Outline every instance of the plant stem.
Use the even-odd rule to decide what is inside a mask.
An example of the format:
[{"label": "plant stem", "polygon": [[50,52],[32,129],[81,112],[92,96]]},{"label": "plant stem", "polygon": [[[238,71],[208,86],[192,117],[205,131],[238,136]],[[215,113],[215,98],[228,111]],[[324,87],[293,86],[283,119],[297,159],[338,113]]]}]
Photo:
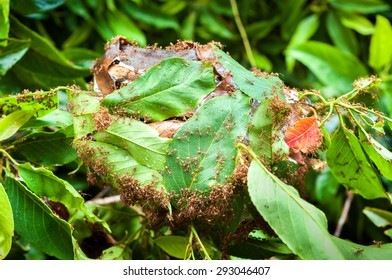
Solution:
[{"label": "plant stem", "polygon": [[340,236],[344,225],[347,219],[348,215],[352,202],[354,195],[351,191],[347,191],[347,196],[343,207],[342,212],[337,225],[334,235],[338,237]]},{"label": "plant stem", "polygon": [[19,164],[15,161],[16,160],[12,158],[10,154],[3,149],[0,149],[0,153],[3,153],[13,164],[17,166]]},{"label": "plant stem", "polygon": [[333,106],[333,102],[329,102],[329,111],[326,117],[325,116],[321,122],[320,121],[319,127],[323,126],[326,121],[330,118],[332,114],[334,109]]},{"label": "plant stem", "polygon": [[316,92],[312,91],[307,91],[302,94],[300,94],[299,99],[300,101],[303,97],[310,96],[315,96],[319,98],[320,100],[321,98],[322,103],[325,105],[330,105],[328,104],[332,102],[325,101],[327,100],[320,94]]},{"label": "plant stem", "polygon": [[342,127],[342,128],[346,129],[343,118],[342,114],[337,107],[336,110],[339,120],[340,124]]},{"label": "plant stem", "polygon": [[246,31],[242,23],[239,13],[238,7],[236,1],[237,0],[230,0],[231,5],[233,14],[236,24],[241,36],[249,62],[253,68],[257,66],[249,41]]},{"label": "plant stem", "polygon": [[356,105],[352,105],[342,102],[335,103],[342,107],[350,109],[358,113],[359,114],[364,115],[364,114],[361,110],[366,111],[364,112],[370,113],[390,122],[392,122],[392,119],[386,116],[381,112],[378,112],[368,108]]},{"label": "plant stem", "polygon": [[95,198],[91,200],[86,201],[87,204],[102,205],[112,204],[113,203],[117,203],[121,202],[120,195],[114,195],[116,196],[112,196],[101,198]]},{"label": "plant stem", "polygon": [[196,230],[193,225],[192,223],[191,227],[191,231],[194,235],[197,240],[197,241],[199,244],[204,254],[206,259],[211,260],[211,259],[207,251],[198,235]]},{"label": "plant stem", "polygon": [[191,255],[193,256],[192,244],[193,240],[193,233],[191,230],[190,235],[188,241],[187,247],[186,248],[186,252],[184,256],[184,260],[189,259],[190,259]]}]

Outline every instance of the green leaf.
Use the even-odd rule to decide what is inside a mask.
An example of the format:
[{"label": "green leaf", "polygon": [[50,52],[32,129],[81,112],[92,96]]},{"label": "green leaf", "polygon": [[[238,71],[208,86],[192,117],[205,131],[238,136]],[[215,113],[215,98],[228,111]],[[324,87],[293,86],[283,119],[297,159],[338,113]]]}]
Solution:
[{"label": "green leaf", "polygon": [[61,85],[76,84],[86,89],[86,83],[82,77],[87,76],[91,74],[88,68],[78,66],[68,61],[64,55],[46,38],[33,31],[21,23],[14,17],[10,15],[11,29],[10,33],[15,37],[21,39],[30,40],[30,49],[23,57],[13,68],[14,73],[22,83],[26,84],[29,88],[36,89],[47,89]]},{"label": "green leaf", "polygon": [[[146,37],[142,30],[127,16],[119,11],[117,11],[114,13],[108,11],[104,18],[109,27],[112,31],[114,35],[121,35],[126,37],[130,41],[134,40],[142,47],[146,45],[147,43]],[[105,38],[106,40],[111,39],[109,38]]]},{"label": "green leaf", "polygon": [[279,22],[279,16],[276,16],[272,18],[271,19],[258,21],[250,23],[245,26],[246,30],[247,33],[250,39],[254,42],[262,39],[268,36],[273,29]]},{"label": "green leaf", "polygon": [[30,165],[30,163],[18,164],[18,173],[24,181],[29,189],[37,195],[48,197],[50,200],[64,204],[68,210],[75,210],[73,209],[81,210],[89,220],[88,221],[102,223],[107,228],[106,223],[102,221],[86,208],[84,203],[84,199],[74,187],[66,181],[59,178],[50,171],[42,167],[36,168]]},{"label": "green leaf", "polygon": [[181,38],[185,40],[194,40],[195,36],[195,31],[196,17],[197,15],[195,11],[191,11],[185,18],[183,22],[182,23],[180,33],[179,33]]},{"label": "green leaf", "polygon": [[374,31],[374,26],[372,22],[364,16],[353,13],[339,13],[339,17],[341,21],[342,24],[348,28],[352,29],[363,35],[371,35]]},{"label": "green leaf", "polygon": [[14,234],[14,222],[12,210],[7,194],[2,184],[0,183],[0,225],[1,223],[0,232],[0,260],[5,258],[9,252],[11,248],[12,244],[12,238]]},{"label": "green leaf", "polygon": [[340,127],[332,137],[331,144],[326,153],[327,163],[331,171],[338,181],[348,189],[362,196],[367,199],[383,198],[387,198],[379,177],[369,162],[361,147],[359,140],[347,129]]},{"label": "green leaf", "polygon": [[72,121],[72,116],[70,112],[62,110],[63,109],[57,109],[52,112],[49,113],[42,117],[30,119],[22,128],[23,129],[36,128],[40,128],[52,126],[53,127],[64,128],[73,124]]},{"label": "green leaf", "polygon": [[15,144],[15,149],[23,155],[31,162],[38,163],[42,165],[63,165],[74,161],[77,157],[76,151],[72,148],[71,143],[74,138],[73,131],[73,126],[70,126],[63,129],[60,129],[54,132],[39,132],[30,134],[23,139],[23,142]]},{"label": "green leaf", "polygon": [[138,79],[124,87],[106,96],[102,103],[105,106],[117,110],[125,110],[128,114],[153,121],[160,121],[172,117],[184,114],[194,109],[208,93],[212,92],[215,88],[215,84],[213,70],[210,64],[197,61],[188,61],[182,58],[168,58],[151,68],[148,72]]},{"label": "green leaf", "polygon": [[95,126],[94,116],[100,108],[100,102],[98,98],[89,94],[85,92],[79,92],[75,93],[69,90],[68,96],[71,107],[73,118],[74,133],[76,138],[89,134],[96,130],[96,124]]},{"label": "green leaf", "polygon": [[68,61],[65,57],[49,40],[30,29],[19,21],[13,16],[10,16],[11,24],[11,33],[16,37],[21,39],[30,40],[30,44],[31,48],[37,53],[41,55],[45,58],[49,60],[53,63],[57,63],[63,65],[63,73],[76,77],[80,76],[89,75],[90,71],[87,69],[73,65],[70,61]]},{"label": "green leaf", "polygon": [[47,90],[58,86],[67,85],[78,85],[79,87],[86,88],[84,79],[82,77],[87,75],[88,68],[82,68],[85,70],[77,70],[69,66],[65,66],[61,63],[47,59],[44,54],[37,52],[34,50],[30,49],[18,63],[13,67],[13,71],[20,81],[22,81],[28,88],[37,89],[45,89]]},{"label": "green leaf", "polygon": [[94,170],[95,174],[101,176],[106,180],[113,184],[114,187],[121,187],[118,180],[122,175],[126,175],[136,179],[141,186],[153,184],[158,187],[162,187],[162,177],[159,172],[139,164],[132,156],[129,152],[114,145],[97,141],[81,140],[74,141],[74,145],[77,149],[79,156],[83,159],[84,163]]},{"label": "green leaf", "polygon": [[52,10],[64,4],[64,0],[13,0],[12,3],[12,9],[16,11],[21,14],[25,15],[38,13],[42,13],[47,11]]},{"label": "green leaf", "polygon": [[213,35],[228,40],[234,40],[238,35],[228,28],[228,25],[221,18],[214,15],[207,10],[204,10],[199,16],[199,20],[201,25],[204,26],[207,31]]},{"label": "green leaf", "polygon": [[376,20],[375,31],[371,37],[369,53],[369,65],[375,69],[379,70],[383,67],[392,64],[392,27],[389,20],[381,15],[377,15]]},{"label": "green leaf", "polygon": [[366,153],[369,157],[374,163],[377,167],[381,174],[390,180],[392,180],[392,152],[383,146],[372,137],[365,131],[362,128],[358,130],[359,134],[359,139],[362,146]]},{"label": "green leaf", "polygon": [[391,238],[392,240],[392,228],[390,229],[388,229],[384,231],[384,234]]},{"label": "green leaf", "polygon": [[[77,47],[83,44],[88,39],[91,34],[92,30],[93,32],[93,27],[91,22],[85,22],[78,27],[80,28],[75,29],[67,39],[62,43],[62,47],[64,55],[71,61],[73,60],[69,58],[65,52],[68,48],[72,48]],[[81,2],[77,0],[75,1],[76,0],[72,1],[80,4]],[[68,5],[70,2],[69,0],[67,2]],[[77,5],[76,3],[74,6]],[[70,6],[74,4],[69,5]]]},{"label": "green leaf", "polygon": [[73,246],[70,225],[63,220],[59,218],[33,193],[18,181],[10,177],[6,177],[4,187],[7,193],[12,209],[14,216],[15,228],[15,232],[22,236],[25,240],[44,252],[49,255],[61,259],[68,259],[70,260],[74,258]]},{"label": "green leaf", "polygon": [[111,235],[117,240],[122,240],[127,237],[127,242],[130,242],[129,237],[132,236],[133,240],[137,240],[139,237],[137,233],[140,231],[142,226],[141,221],[140,212],[138,212],[132,208],[124,205],[121,203],[115,203],[103,205],[99,205],[91,203],[88,203],[85,205],[99,217],[108,223],[111,230]]},{"label": "green leaf", "polygon": [[58,108],[59,102],[57,93],[53,91],[44,92],[36,91],[38,92],[25,93],[14,95],[7,96],[0,99],[0,114],[9,114],[13,112],[28,111],[34,113],[37,117],[41,117],[53,111]]},{"label": "green leaf", "polygon": [[157,9],[153,5],[149,5],[147,8],[140,7],[129,2],[121,2],[121,6],[125,12],[129,14],[133,18],[149,26],[153,26],[158,29],[162,29],[171,28],[177,31],[180,27],[175,17],[168,15]]},{"label": "green leaf", "polygon": [[[287,46],[287,49],[291,48],[290,47],[298,45],[303,43],[310,39],[315,33],[317,30],[319,26],[319,19],[318,15],[314,14],[311,14],[311,15],[301,20],[292,36]],[[286,56],[286,64],[288,71],[292,72],[294,67],[295,61],[296,60],[289,56]]]},{"label": "green leaf", "polygon": [[350,260],[392,260],[392,243],[390,243],[379,245],[374,245],[366,246],[358,244],[332,236],[333,241],[339,248],[343,255],[345,259]]},{"label": "green leaf", "polygon": [[229,249],[229,255],[235,256],[248,259],[268,259],[272,257],[276,257],[279,259],[281,255],[284,259],[284,255],[293,255],[293,252],[277,237],[271,237],[266,234],[261,230],[255,230],[250,232],[247,239],[237,240],[231,242]]},{"label": "green leaf", "polygon": [[285,123],[282,119],[289,109],[287,108],[281,108],[278,112],[274,112],[271,107],[275,103],[282,103],[277,98],[272,97],[266,99],[261,103],[253,116],[249,133],[250,145],[253,151],[262,158],[264,162],[270,164],[277,160],[281,160],[289,155],[289,149],[280,130]]},{"label": "green leaf", "polygon": [[154,243],[158,246],[169,255],[176,258],[180,259],[184,259],[186,256],[187,249],[189,242],[189,238],[184,236],[162,236],[162,237],[155,238]]},{"label": "green leaf", "polygon": [[345,27],[341,22],[339,18],[336,13],[328,12],[326,18],[326,25],[327,31],[334,45],[344,52],[356,56],[359,50],[358,41],[355,36],[354,32],[350,29]]},{"label": "green leaf", "polygon": [[[9,21],[10,1],[8,0],[3,0],[1,1],[0,2],[0,40],[3,39],[4,39],[8,38],[9,28],[10,26]],[[2,42],[0,41],[0,46],[5,46],[6,44],[6,42]]]},{"label": "green leaf", "polygon": [[364,214],[378,227],[382,227],[391,226],[392,224],[392,213],[388,211],[381,209],[370,207],[366,207],[363,211]]},{"label": "green leaf", "polygon": [[120,244],[121,245],[116,245],[108,248],[102,251],[102,256],[101,254],[100,259],[105,260],[128,260],[132,259],[132,253],[131,249],[127,246]]},{"label": "green leaf", "polygon": [[73,62],[74,64],[87,69],[90,69],[93,65],[96,59],[101,56],[101,54],[94,51],[82,48],[72,47],[73,48],[68,48],[63,50],[64,55],[68,60]]},{"label": "green leaf", "polygon": [[66,181],[59,178],[53,174],[53,172],[41,167],[37,168],[30,165],[30,162],[25,164],[18,164],[18,172],[21,177],[24,181],[30,190],[36,194],[42,196],[46,196],[53,201],[60,202],[65,205],[69,209],[74,209],[72,208],[80,209],[82,204],[84,203],[84,200],[78,192]]},{"label": "green leaf", "polygon": [[287,51],[287,53],[302,63],[311,70],[318,79],[324,84],[333,87],[342,92],[347,92],[351,90],[353,81],[359,77],[368,75],[366,69],[357,58],[342,51],[330,45],[320,42],[310,41],[291,48]]},{"label": "green leaf", "polygon": [[260,70],[265,70],[263,71],[271,72],[273,66],[271,61],[270,61],[266,55],[260,53],[256,50],[252,49],[254,50],[252,50],[256,65]]},{"label": "green leaf", "polygon": [[359,0],[361,1],[355,0],[332,0],[328,1],[331,6],[340,10],[349,12],[360,13],[374,13],[379,12],[386,11],[390,9],[389,5],[384,3],[382,0]]},{"label": "green leaf", "polygon": [[[338,192],[339,188],[339,183],[336,179],[331,173],[329,168],[325,168],[316,178],[315,187],[315,198],[321,203],[328,203],[335,198]],[[336,208],[336,205],[333,205],[334,208]]]},{"label": "green leaf", "polygon": [[[327,166],[321,173],[317,175],[315,182],[314,189],[314,198],[316,199],[318,207],[325,213],[328,218],[329,223],[337,223],[341,215],[343,206],[344,200],[343,192],[339,192],[341,185],[333,175]],[[333,203],[330,202],[333,201]]]},{"label": "green leaf", "polygon": [[10,114],[0,120],[0,141],[7,139],[12,136],[34,115],[31,111],[25,111],[21,110],[23,111],[17,111]]},{"label": "green leaf", "polygon": [[[91,19],[90,11],[88,10],[88,6],[90,3],[94,3],[98,4],[98,2],[85,1],[87,2],[76,0],[66,0],[65,3],[66,7],[72,11],[72,13],[81,17],[87,21]],[[74,31],[84,32],[83,31],[84,28],[79,28]]]},{"label": "green leaf", "polygon": [[343,256],[336,245],[328,232],[327,225],[327,220],[323,212],[300,197],[297,190],[293,187],[286,184],[272,174],[257,160],[253,160],[248,171],[248,189],[250,197],[260,215],[264,218],[279,237],[290,249],[295,254],[304,259],[343,259]]},{"label": "green leaf", "polygon": [[5,75],[7,71],[11,69],[24,55],[28,50],[30,45],[30,42],[25,40],[18,40],[14,39],[9,42],[6,47],[0,47],[0,76],[1,76]]},{"label": "green leaf", "polygon": [[282,6],[281,19],[281,35],[284,40],[289,40],[300,20],[304,17],[306,8],[306,0],[290,0],[288,1],[280,2]]},{"label": "green leaf", "polygon": [[4,75],[1,79],[0,88],[0,96],[4,96],[12,94],[16,94],[19,93],[25,89],[25,87],[12,71],[8,71],[5,76]]},{"label": "green leaf", "polygon": [[166,162],[167,167],[164,173],[165,186],[168,192],[173,191],[180,193],[182,188],[186,188],[192,191],[196,190],[207,191],[212,187],[219,184],[225,185],[235,166],[234,157],[236,156],[235,141],[246,135],[246,127],[249,121],[249,98],[238,91],[231,96],[223,96],[214,98],[205,103],[181,128],[175,135],[170,146]]},{"label": "green leaf", "polygon": [[293,252],[288,248],[286,244],[285,244],[277,237],[271,237],[267,235],[261,230],[254,230],[249,234],[249,238],[260,241],[257,245],[262,248],[270,251],[282,254],[292,254]]},{"label": "green leaf", "polygon": [[115,145],[120,147],[130,152],[134,159],[141,164],[156,170],[164,170],[166,155],[170,140],[168,139],[159,137],[159,133],[148,125],[136,120],[128,118],[119,118],[103,132],[94,135],[95,140]]},{"label": "green leaf", "polygon": [[282,100],[285,100],[285,97],[283,93],[283,84],[281,80],[276,76],[271,75],[271,76],[266,75],[265,77],[257,77],[251,72],[246,69],[242,66],[235,60],[223,51],[219,49],[215,49],[216,59],[223,65],[224,69],[220,69],[217,71],[222,71],[222,76],[226,76],[229,72],[235,84],[242,92],[254,99],[261,101],[270,96],[278,95]]}]

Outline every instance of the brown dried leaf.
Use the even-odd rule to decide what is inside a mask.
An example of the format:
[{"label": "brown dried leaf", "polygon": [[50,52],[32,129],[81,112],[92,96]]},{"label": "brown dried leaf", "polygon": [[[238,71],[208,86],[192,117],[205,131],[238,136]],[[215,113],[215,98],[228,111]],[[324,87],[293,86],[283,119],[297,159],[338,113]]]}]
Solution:
[{"label": "brown dried leaf", "polygon": [[169,120],[165,121],[150,123],[148,125],[158,131],[160,137],[168,138],[172,138],[174,135],[181,127],[184,122],[176,120]]}]

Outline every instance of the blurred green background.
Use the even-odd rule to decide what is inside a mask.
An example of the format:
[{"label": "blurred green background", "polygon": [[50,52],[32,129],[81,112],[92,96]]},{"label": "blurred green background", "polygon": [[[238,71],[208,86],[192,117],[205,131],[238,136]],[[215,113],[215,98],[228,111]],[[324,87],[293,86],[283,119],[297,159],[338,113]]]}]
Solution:
[{"label": "blurred green background", "polygon": [[[392,78],[391,74],[392,52],[392,0],[316,0],[312,1],[296,0],[269,1],[265,0],[206,0],[192,1],[164,0],[158,1],[80,0],[0,0],[0,96],[17,93],[24,90],[49,89],[54,87],[75,84],[87,89],[92,78],[90,67],[104,52],[105,43],[116,35],[122,35],[142,46],[157,44],[163,47],[179,40],[191,40],[202,43],[217,41],[238,61],[247,68],[256,67],[268,72],[275,72],[289,87],[320,90],[325,97],[333,98],[351,90],[353,81],[360,76],[376,75],[383,80],[377,104],[365,104],[378,108],[392,118]],[[332,229],[339,218],[345,197],[344,190],[326,168],[321,174],[309,174],[307,185],[309,198],[326,213]],[[349,236],[352,241],[369,243],[373,240],[388,240],[361,212],[365,206],[383,207],[385,202],[364,200],[357,196],[354,201],[352,213],[342,237]],[[380,140],[389,150],[392,146],[391,131],[386,127],[387,134]],[[391,181],[384,180],[387,190],[392,191]]]}]

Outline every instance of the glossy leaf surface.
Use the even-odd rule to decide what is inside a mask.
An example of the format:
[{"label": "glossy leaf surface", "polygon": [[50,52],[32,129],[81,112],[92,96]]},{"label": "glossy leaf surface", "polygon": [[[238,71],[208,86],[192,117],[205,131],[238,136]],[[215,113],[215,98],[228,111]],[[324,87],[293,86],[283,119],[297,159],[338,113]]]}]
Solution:
[{"label": "glossy leaf surface", "polygon": [[171,140],[159,137],[158,132],[143,122],[127,118],[119,118],[103,132],[95,134],[94,138],[99,141],[115,145],[120,147],[130,152],[137,162],[141,164],[157,170],[163,170],[165,165],[165,160],[168,147],[170,141]]},{"label": "glossy leaf surface", "polygon": [[280,238],[290,249],[294,253],[304,259],[342,259],[344,258],[337,245],[336,246],[327,229],[327,220],[323,212],[308,202],[302,199],[295,188],[286,184],[272,174],[257,160],[253,160],[249,168],[248,175],[248,189],[250,197],[257,210],[260,214],[268,223]]},{"label": "glossy leaf surface", "polygon": [[214,76],[212,68],[209,64],[196,61],[187,61],[181,58],[167,58],[157,65],[153,66],[148,72],[138,79],[124,87],[106,96],[101,104],[114,110],[123,110],[129,115],[152,121],[160,121],[187,113],[195,108],[208,93],[212,92],[215,88]]},{"label": "glossy leaf surface", "polygon": [[12,136],[33,116],[33,113],[29,111],[17,111],[8,115],[2,119],[0,121],[0,141],[2,141]]},{"label": "glossy leaf surface", "polygon": [[12,210],[7,194],[2,184],[0,183],[0,225],[1,223],[0,232],[0,260],[4,259],[7,255],[11,248],[12,244],[12,238],[14,234],[14,222]]},{"label": "glossy leaf surface", "polygon": [[236,156],[235,141],[240,139],[246,135],[246,126],[249,121],[249,98],[245,96],[240,92],[236,92],[233,96],[225,96],[213,98],[202,106],[181,128],[174,137],[169,149],[166,163],[167,167],[164,174],[166,189],[178,193],[184,188],[192,190],[197,190],[206,191],[210,188],[219,184],[224,185],[233,170],[235,166],[233,158]]},{"label": "glossy leaf surface", "polygon": [[4,186],[11,204],[14,217],[15,227],[15,231],[20,235],[28,242],[49,255],[61,259],[73,259],[74,255],[72,242],[71,229],[68,223],[56,216],[34,193],[29,190],[21,183],[13,178],[7,177],[5,181]]},{"label": "glossy leaf surface", "polygon": [[226,71],[231,73],[233,81],[242,92],[254,99],[261,101],[270,96],[277,95],[283,100],[285,99],[283,92],[282,82],[277,76],[269,75],[262,77],[258,77],[250,72],[227,54],[220,49],[216,49],[215,52],[217,60],[225,67]]},{"label": "glossy leaf surface", "polygon": [[331,140],[331,144],[326,154],[328,165],[331,171],[340,183],[350,190],[363,196],[364,198],[371,199],[386,197],[385,192],[378,175],[371,165],[362,149],[359,141],[355,136],[355,135],[346,129],[340,127],[335,133]]},{"label": "glossy leaf surface", "polygon": [[324,85],[329,85],[342,92],[347,92],[351,90],[353,81],[359,77],[368,75],[366,69],[357,58],[325,43],[313,41],[309,41],[307,42],[293,47],[288,50],[288,54],[307,66]]}]

